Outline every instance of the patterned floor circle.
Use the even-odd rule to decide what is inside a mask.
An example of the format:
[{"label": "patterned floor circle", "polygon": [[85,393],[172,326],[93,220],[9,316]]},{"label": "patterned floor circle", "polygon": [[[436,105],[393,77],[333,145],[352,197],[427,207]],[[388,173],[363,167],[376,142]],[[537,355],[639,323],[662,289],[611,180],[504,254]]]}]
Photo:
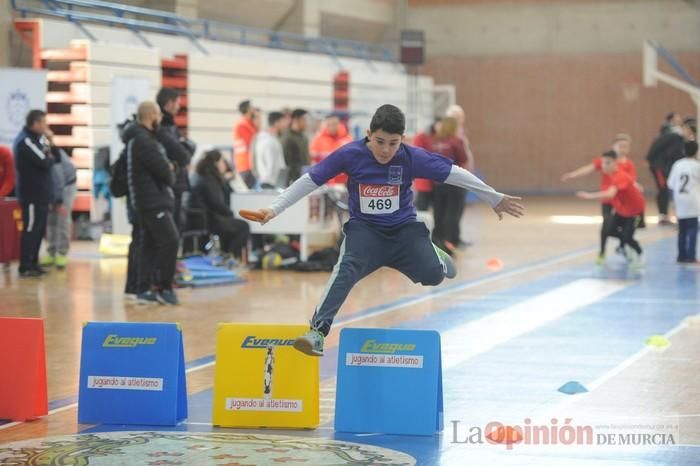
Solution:
[{"label": "patterned floor circle", "polygon": [[384,466],[415,465],[415,460],[409,455],[393,450],[368,445],[315,438],[235,433],[144,432],[115,432],[56,437],[11,443],[0,445],[0,465],[83,466],[123,465],[128,466],[144,465],[151,466],[188,465],[248,466],[259,465],[317,465],[332,466],[353,465]]}]

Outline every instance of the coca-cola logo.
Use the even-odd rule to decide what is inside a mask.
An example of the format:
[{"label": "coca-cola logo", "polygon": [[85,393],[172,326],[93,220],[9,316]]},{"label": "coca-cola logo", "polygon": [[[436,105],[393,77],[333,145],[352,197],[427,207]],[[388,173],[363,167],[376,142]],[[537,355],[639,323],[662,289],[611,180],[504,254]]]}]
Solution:
[{"label": "coca-cola logo", "polygon": [[399,186],[381,185],[360,185],[360,193],[362,197],[390,197],[398,195]]}]

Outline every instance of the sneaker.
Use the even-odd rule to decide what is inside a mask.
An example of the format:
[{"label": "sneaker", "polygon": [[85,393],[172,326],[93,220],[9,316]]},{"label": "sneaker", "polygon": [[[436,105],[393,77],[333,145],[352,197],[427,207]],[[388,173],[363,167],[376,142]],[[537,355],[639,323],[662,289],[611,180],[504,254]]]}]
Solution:
[{"label": "sneaker", "polygon": [[596,266],[597,266],[601,267],[605,265],[605,257],[603,254],[599,254],[596,258],[595,262]]},{"label": "sneaker", "polygon": [[160,302],[156,293],[152,291],[148,291],[141,293],[137,294],[137,304],[159,304]]},{"label": "sneaker", "polygon": [[29,270],[20,271],[19,274],[20,278],[35,278],[40,277],[44,275],[41,271],[33,269],[29,269]]},{"label": "sneaker", "polygon": [[44,256],[40,258],[39,263],[39,265],[49,267],[49,266],[53,266],[55,264],[55,260],[54,256],[48,255],[49,256]]},{"label": "sneaker", "polygon": [[57,255],[55,258],[55,264],[57,268],[62,269],[66,267],[67,263],[67,256],[63,255]]},{"label": "sneaker", "polygon": [[125,294],[124,292],[124,300],[133,302],[137,301],[138,297],[139,296],[135,293],[130,293],[126,292]]},{"label": "sneaker", "polygon": [[301,352],[310,356],[323,356],[324,335],[319,331],[312,328],[305,334],[297,338],[294,343],[294,348]]},{"label": "sneaker", "polygon": [[644,266],[644,258],[643,254],[636,253],[636,251],[632,251],[631,258],[630,256],[629,263],[630,267],[635,268],[640,268]]},{"label": "sneaker", "polygon": [[449,254],[433,244],[433,246],[443,268],[444,273],[446,278],[454,278],[456,275],[456,268],[454,263],[452,259]]},{"label": "sneaker", "polygon": [[159,303],[164,304],[175,305],[179,305],[179,301],[175,292],[171,289],[167,290],[162,290],[156,294]]}]

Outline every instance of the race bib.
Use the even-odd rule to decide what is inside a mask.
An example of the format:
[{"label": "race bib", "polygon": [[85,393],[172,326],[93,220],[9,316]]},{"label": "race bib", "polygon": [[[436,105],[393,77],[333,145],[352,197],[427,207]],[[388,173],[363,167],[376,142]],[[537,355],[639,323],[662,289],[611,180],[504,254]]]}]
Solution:
[{"label": "race bib", "polygon": [[359,184],[360,207],[361,212],[365,214],[377,215],[394,213],[399,208],[400,196],[400,185],[367,185]]}]

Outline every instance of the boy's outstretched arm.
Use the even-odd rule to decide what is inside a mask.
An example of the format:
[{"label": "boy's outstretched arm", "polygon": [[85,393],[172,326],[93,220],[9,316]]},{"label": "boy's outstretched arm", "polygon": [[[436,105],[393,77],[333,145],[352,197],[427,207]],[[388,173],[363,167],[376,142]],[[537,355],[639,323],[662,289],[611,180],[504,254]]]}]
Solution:
[{"label": "boy's outstretched arm", "polygon": [[593,173],[595,170],[595,166],[591,163],[580,167],[575,170],[566,173],[561,176],[561,181],[565,182],[569,180],[573,179]]},{"label": "boy's outstretched arm", "polygon": [[455,165],[453,165],[448,176],[444,181],[445,183],[463,188],[473,192],[482,200],[488,203],[501,220],[504,213],[516,217],[520,217],[524,215],[524,206],[518,202],[521,198],[504,194],[498,192],[468,171]]},{"label": "boy's outstretched arm", "polygon": [[269,208],[259,209],[261,217],[258,223],[265,224],[301,199],[315,190],[319,187],[311,178],[308,173],[298,179],[278,196],[273,202]]}]

